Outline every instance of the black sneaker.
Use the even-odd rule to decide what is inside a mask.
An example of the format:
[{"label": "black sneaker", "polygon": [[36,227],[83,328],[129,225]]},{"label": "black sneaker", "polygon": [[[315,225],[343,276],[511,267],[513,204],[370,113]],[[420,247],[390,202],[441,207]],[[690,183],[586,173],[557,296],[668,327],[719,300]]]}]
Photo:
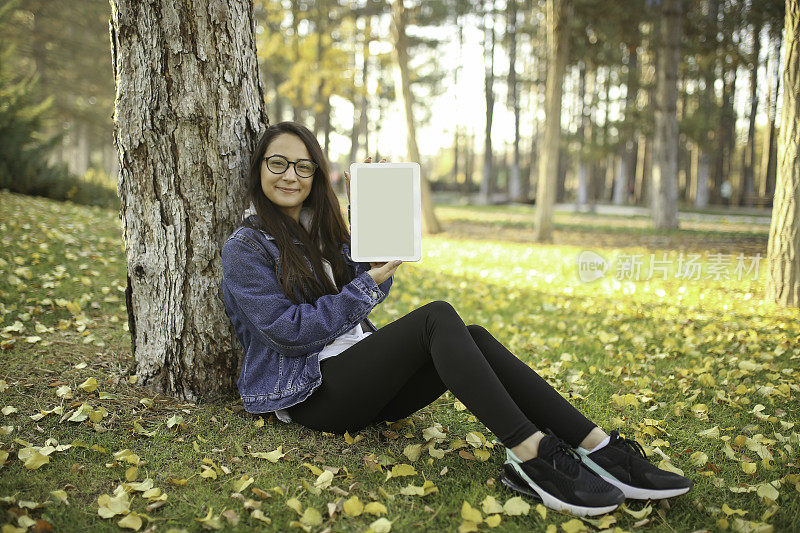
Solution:
[{"label": "black sneaker", "polygon": [[557,511],[565,511],[580,516],[592,516],[610,512],[617,508],[624,500],[624,494],[618,489],[600,478],[583,466],[572,448],[552,433],[548,433],[540,440],[537,458],[522,462],[510,449],[506,448],[507,459],[504,467],[506,471],[503,483],[526,494],[536,493],[534,497],[547,507]]},{"label": "black sneaker", "polygon": [[649,461],[641,444],[634,440],[622,438],[616,430],[610,433],[610,442],[597,451],[591,453],[578,447],[578,454],[585,465],[602,478],[622,490],[627,499],[662,499],[680,495],[689,491],[693,485],[692,481],[686,477],[660,469]]}]

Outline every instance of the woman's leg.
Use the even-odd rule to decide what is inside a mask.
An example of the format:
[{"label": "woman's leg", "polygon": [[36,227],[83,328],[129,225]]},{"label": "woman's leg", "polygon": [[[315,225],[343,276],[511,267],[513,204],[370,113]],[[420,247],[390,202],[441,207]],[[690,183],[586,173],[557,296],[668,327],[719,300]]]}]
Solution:
[{"label": "woman's leg", "polygon": [[[589,450],[605,438],[606,434],[582,414],[531,368],[519,359],[491,335],[484,327],[470,324],[467,328],[476,344],[511,397],[529,420],[542,430],[550,429],[558,436],[574,447],[581,445]],[[419,370],[381,411],[375,421],[392,421],[404,418],[438,398],[446,388],[431,361]],[[427,396],[422,392],[431,391]]]},{"label": "woman's leg", "polygon": [[[381,416],[395,416],[417,409],[440,395],[445,385],[508,448],[506,469],[510,468],[549,507],[582,515],[591,515],[610,512],[624,500],[623,492],[579,466],[580,462],[557,436],[545,435],[538,445],[539,456],[523,461],[510,450],[524,445],[539,432],[513,399],[453,307],[444,301],[434,301],[382,328],[336,356],[322,363],[323,382],[319,389],[303,402],[288,409],[292,418],[308,428],[339,433],[363,428]],[[521,371],[507,358],[499,358],[501,368]],[[540,405],[539,409],[548,409],[549,405]]]},{"label": "woman's leg", "polygon": [[512,353],[488,331],[480,325],[467,326],[473,339],[515,402],[530,420],[541,429],[549,428],[558,436],[573,447],[578,447],[597,426],[587,418],[531,368]]},{"label": "woman's leg", "polygon": [[[341,433],[347,430],[359,430],[372,423],[385,407],[404,389],[415,388],[408,382],[424,367],[432,363],[442,382],[507,447],[515,447],[538,430],[513,400],[472,338],[462,319],[449,303],[435,300],[381,328],[338,355],[322,362],[323,383],[308,399],[288,409],[293,420],[313,429]],[[426,405],[442,393],[432,377],[425,380],[430,386],[418,399]]]}]

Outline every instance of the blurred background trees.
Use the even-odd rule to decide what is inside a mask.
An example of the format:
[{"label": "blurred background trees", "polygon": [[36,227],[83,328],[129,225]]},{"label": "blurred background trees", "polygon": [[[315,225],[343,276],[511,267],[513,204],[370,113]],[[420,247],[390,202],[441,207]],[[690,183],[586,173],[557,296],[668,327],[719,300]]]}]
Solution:
[{"label": "blurred background trees", "polygon": [[[545,129],[545,82],[548,64],[545,0],[405,0],[409,92],[420,161],[432,191],[476,203],[535,202]],[[679,206],[771,206],[775,189],[776,145],[783,87],[780,82],[784,12],[784,0],[683,0],[682,7],[675,116],[678,125],[676,177]],[[340,173],[346,165],[370,155],[398,160],[408,158],[408,124],[402,104],[397,47],[392,35],[392,3],[388,0],[254,0],[254,18],[269,121],[292,119],[303,122],[317,133],[333,164],[335,186],[341,189]],[[650,206],[656,138],[655,119],[662,11],[660,0],[601,2],[573,0],[573,14],[565,28],[569,44],[563,79],[560,133],[555,168],[555,203],[574,202],[577,209],[593,209],[597,203]],[[26,82],[30,106],[43,105],[36,133],[43,139],[58,139],[50,146],[40,146],[51,168],[66,168],[79,184],[101,183],[114,190],[119,172],[112,144],[113,81],[108,34],[109,4],[104,0],[75,0],[67,4],[37,0],[0,2],[8,11],[2,30],[3,46],[14,51],[4,56],[5,86]],[[17,172],[5,187],[21,190],[28,179]],[[12,109],[5,95],[2,110]]]},{"label": "blurred background trees", "polygon": [[[110,109],[113,104],[113,78],[99,66],[110,63],[107,39],[108,5],[86,2],[67,12],[62,12],[51,2],[32,0],[0,1],[0,187],[23,193],[72,200],[85,204],[112,205],[116,204],[116,189],[108,187],[110,182],[97,174],[106,167],[105,175],[113,171],[115,160],[111,143]],[[91,24],[91,32],[87,33],[83,24]],[[91,161],[92,149],[97,157]]]}]

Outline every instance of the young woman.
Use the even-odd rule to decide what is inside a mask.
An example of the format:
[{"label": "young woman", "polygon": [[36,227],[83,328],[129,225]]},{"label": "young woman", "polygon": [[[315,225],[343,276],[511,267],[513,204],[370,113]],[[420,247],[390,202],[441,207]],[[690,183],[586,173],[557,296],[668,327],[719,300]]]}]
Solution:
[{"label": "young woman", "polygon": [[542,500],[546,506],[580,515],[597,515],[614,510],[625,498],[656,499],[684,494],[693,486],[691,480],[657,468],[646,459],[641,445],[612,431],[609,435],[584,416],[527,365],[510,352],[481,325],[465,325],[457,311],[447,301],[432,301],[377,330],[367,316],[388,294],[400,262],[356,263],[350,256],[350,236],[331,185],[328,164],[314,135],[300,123],[282,122],[269,127],[258,142],[251,162],[246,197],[253,213],[228,238],[222,250],[223,274],[221,285],[227,313],[246,352],[237,384],[246,410],[253,413],[276,412],[278,418],[321,431],[339,433],[358,431],[372,424],[405,418],[450,390],[506,447],[506,479],[508,485]]}]

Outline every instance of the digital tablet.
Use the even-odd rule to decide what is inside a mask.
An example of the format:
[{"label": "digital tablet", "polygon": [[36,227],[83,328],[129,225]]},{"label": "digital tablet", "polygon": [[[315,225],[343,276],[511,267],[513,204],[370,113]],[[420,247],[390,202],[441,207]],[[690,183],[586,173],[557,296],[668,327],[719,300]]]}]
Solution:
[{"label": "digital tablet", "polygon": [[419,163],[354,163],[350,167],[351,235],[351,256],[355,262],[381,262],[394,260],[417,261],[421,260],[421,184]]}]

